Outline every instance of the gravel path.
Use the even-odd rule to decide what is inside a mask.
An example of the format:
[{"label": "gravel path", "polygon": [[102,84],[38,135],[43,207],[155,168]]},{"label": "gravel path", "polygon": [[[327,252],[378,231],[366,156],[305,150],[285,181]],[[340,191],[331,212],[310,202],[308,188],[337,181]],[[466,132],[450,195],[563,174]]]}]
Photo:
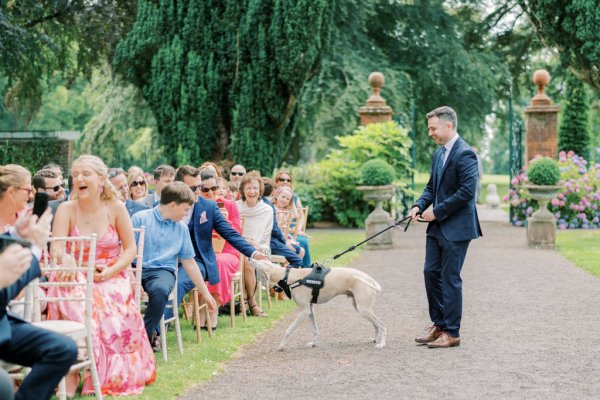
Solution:
[{"label": "gravel path", "polygon": [[281,320],[274,329],[262,335],[252,346],[248,346],[209,383],[190,389],[182,399],[305,399],[325,397],[329,399],[429,399],[600,399],[600,345],[596,336],[600,314],[600,280],[575,267],[555,251],[527,249],[524,229],[511,227],[505,222],[482,222],[484,237],[471,243],[462,273],[464,305],[460,347],[449,349],[429,349],[415,344],[414,338],[429,322],[422,274],[425,224],[412,224],[408,232],[395,232],[396,247],[392,250],[372,252],[365,251],[350,266],[366,271],[384,287],[376,302],[376,312],[389,326],[387,347],[378,351],[368,340],[373,334],[372,326],[354,311],[349,299],[339,297],[327,304],[315,307],[321,333],[319,346],[312,349],[303,347],[310,337],[310,324],[306,320],[294,333],[286,351],[278,352],[276,347],[284,331],[294,318],[295,313]]}]

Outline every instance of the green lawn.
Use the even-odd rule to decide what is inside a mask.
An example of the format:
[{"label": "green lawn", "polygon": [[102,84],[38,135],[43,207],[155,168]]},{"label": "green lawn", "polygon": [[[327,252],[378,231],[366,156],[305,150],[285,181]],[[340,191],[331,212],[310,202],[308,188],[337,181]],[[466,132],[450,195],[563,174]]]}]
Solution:
[{"label": "green lawn", "polygon": [[[196,343],[195,336],[189,321],[181,319],[182,327],[184,354],[179,354],[176,347],[174,331],[168,334],[169,361],[165,363],[161,355],[157,353],[157,381],[152,385],[147,387],[142,395],[127,398],[161,400],[172,399],[184,393],[188,388],[208,380],[215,374],[221,370],[223,363],[231,359],[242,346],[250,344],[263,332],[273,326],[276,322],[295,309],[295,304],[291,301],[278,301],[273,303],[273,308],[269,311],[264,303],[265,311],[269,313],[269,318],[259,318],[249,317],[245,324],[240,316],[236,321],[236,329],[230,328],[230,321],[228,316],[219,316],[218,329],[210,339],[204,331],[201,345]],[[310,243],[311,254],[313,261],[322,262],[336,254],[364,239],[364,231],[353,229],[315,229],[307,231],[311,238]],[[343,256],[330,265],[343,266],[359,255],[361,248],[357,249]],[[79,398],[89,399],[93,397],[84,396]]]},{"label": "green lawn", "polygon": [[556,243],[558,251],[566,257],[571,262],[596,276],[600,277],[600,230],[578,230],[564,230],[558,231]]}]

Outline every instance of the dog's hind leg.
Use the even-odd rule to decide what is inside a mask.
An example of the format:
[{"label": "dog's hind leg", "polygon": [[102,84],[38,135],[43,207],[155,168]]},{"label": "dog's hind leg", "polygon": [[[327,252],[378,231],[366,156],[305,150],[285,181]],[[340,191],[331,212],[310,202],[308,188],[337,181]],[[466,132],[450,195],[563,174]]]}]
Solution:
[{"label": "dog's hind leg", "polygon": [[317,337],[318,339],[319,332],[318,328],[314,311],[313,305],[311,302],[310,307],[310,312],[309,316],[312,324],[313,333],[313,337],[311,341],[306,344],[306,347],[315,347],[317,343]]},{"label": "dog's hind leg", "polygon": [[301,323],[311,314],[310,308],[304,308],[299,314],[296,319],[287,329],[278,347],[278,351],[283,351],[288,342],[290,337],[293,332],[298,326]]},{"label": "dog's hind leg", "polygon": [[376,316],[373,311],[374,295],[375,293],[370,291],[369,293],[360,292],[362,294],[355,296],[356,308],[359,314],[372,323],[375,329],[375,338],[376,348],[384,348],[386,341],[387,325]]}]

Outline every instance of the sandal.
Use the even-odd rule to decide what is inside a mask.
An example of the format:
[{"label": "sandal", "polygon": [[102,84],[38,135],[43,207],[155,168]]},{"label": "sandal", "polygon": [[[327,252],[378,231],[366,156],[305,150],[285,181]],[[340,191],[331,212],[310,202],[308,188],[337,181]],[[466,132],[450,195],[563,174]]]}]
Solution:
[{"label": "sandal", "polygon": [[[268,313],[267,315],[257,304],[253,304],[255,305],[250,306],[250,311],[253,316],[261,318],[265,318],[268,317]],[[260,311],[254,311],[258,309]]]}]

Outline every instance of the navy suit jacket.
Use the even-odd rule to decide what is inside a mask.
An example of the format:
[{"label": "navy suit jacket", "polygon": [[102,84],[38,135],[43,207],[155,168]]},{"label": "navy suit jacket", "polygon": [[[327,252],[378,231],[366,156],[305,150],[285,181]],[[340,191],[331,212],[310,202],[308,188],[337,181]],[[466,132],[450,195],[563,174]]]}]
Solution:
[{"label": "navy suit jacket", "polygon": [[125,202],[125,206],[128,212],[130,217],[137,212],[140,211],[148,209],[148,207],[143,204],[142,204],[128,198]]},{"label": "navy suit jacket", "polygon": [[215,254],[212,243],[212,232],[214,228],[225,240],[241,253],[250,258],[256,250],[237,232],[223,216],[219,210],[216,202],[199,197],[197,201],[194,205],[192,217],[188,225],[196,254],[195,257],[196,261],[202,263],[206,269],[206,273],[205,280],[208,280],[210,284],[215,284],[220,282]]},{"label": "navy suit jacket", "polygon": [[0,346],[12,338],[12,330],[9,322],[9,318],[20,318],[7,313],[7,307],[10,301],[16,297],[25,286],[34,279],[39,277],[41,274],[39,263],[36,257],[33,258],[30,268],[13,284],[5,288],[0,289]]},{"label": "navy suit jacket", "polygon": [[441,147],[434,153],[430,178],[422,195],[415,203],[422,212],[433,203],[433,212],[439,224],[444,238],[450,241],[461,241],[475,239],[482,235],[475,203],[475,198],[478,176],[477,156],[470,146],[460,136],[454,144],[439,176],[436,167],[442,155]]}]

